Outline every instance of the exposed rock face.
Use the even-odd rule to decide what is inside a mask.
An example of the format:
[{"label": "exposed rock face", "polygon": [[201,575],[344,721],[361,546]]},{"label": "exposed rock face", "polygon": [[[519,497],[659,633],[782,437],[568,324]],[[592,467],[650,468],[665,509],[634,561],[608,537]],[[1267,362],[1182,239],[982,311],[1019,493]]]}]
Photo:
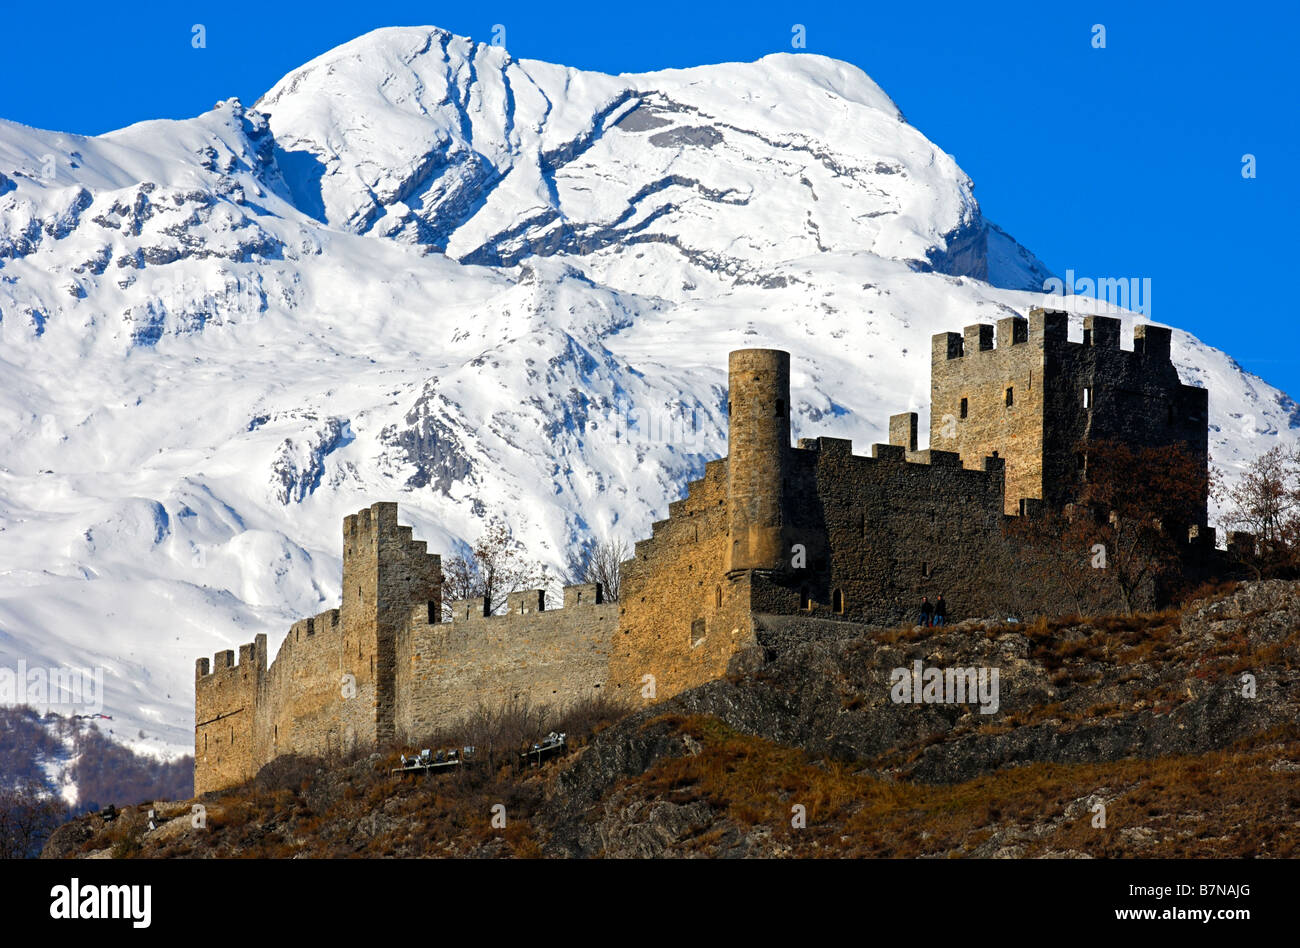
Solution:
[{"label": "exposed rock face", "polygon": [[[760,636],[772,659],[754,676],[710,683],[636,714],[598,736],[582,756],[558,778],[550,815],[556,819],[550,841],[557,854],[668,855],[697,825],[697,808],[648,801],[616,787],[664,760],[692,754],[691,739],[679,737],[665,717],[700,714],[720,720],[733,729],[831,758],[857,762],[868,773],[888,780],[953,784],[1033,762],[1085,764],[1203,754],[1242,743],[1264,745],[1277,729],[1289,729],[1291,750],[1300,738],[1295,727],[1300,701],[1300,582],[1273,581],[1246,585],[1227,598],[1190,607],[1182,617],[1143,620],[1118,633],[1087,625],[1061,627],[1050,637],[1020,626],[990,627],[970,621],[883,645],[878,631],[827,621],[769,618]],[[890,671],[919,661],[926,667],[982,667],[999,669],[999,710],[983,716],[975,705],[894,703],[890,696]],[[598,814],[592,823],[558,818],[563,810]],[[1243,695],[1245,672],[1254,676],[1254,697]]]}]

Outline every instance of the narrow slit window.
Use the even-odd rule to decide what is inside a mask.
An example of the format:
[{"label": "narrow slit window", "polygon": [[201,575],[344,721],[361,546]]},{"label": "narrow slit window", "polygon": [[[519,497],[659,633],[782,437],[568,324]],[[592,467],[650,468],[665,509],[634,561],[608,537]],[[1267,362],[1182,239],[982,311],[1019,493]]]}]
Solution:
[{"label": "narrow slit window", "polygon": [[1014,394],[1013,387],[1009,387],[1006,389],[1005,400],[1005,405],[1008,407],[1012,407],[1014,403]]},{"label": "narrow slit window", "polygon": [[840,589],[836,589],[833,594],[833,598],[832,602],[834,612],[840,614],[844,614],[844,600],[842,591]]},{"label": "narrow slit window", "polygon": [[812,605],[809,590],[807,586],[801,587],[800,596],[800,608],[806,610],[810,610]]},{"label": "narrow slit window", "polygon": [[691,628],[691,643],[693,647],[699,645],[706,635],[706,624],[704,618],[698,618],[692,621]]},{"label": "narrow slit window", "polygon": [[964,419],[968,417],[968,398],[962,398],[960,402],[960,418]]},{"label": "narrow slit window", "polygon": [[1093,406],[1093,390],[1091,386],[1085,386],[1083,389],[1083,407],[1090,410]]}]

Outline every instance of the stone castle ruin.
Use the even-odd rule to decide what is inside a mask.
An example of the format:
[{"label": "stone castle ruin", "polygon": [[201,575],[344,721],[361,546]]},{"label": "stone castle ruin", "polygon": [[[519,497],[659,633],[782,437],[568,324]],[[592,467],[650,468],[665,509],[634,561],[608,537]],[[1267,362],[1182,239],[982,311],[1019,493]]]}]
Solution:
[{"label": "stone castle ruin", "polygon": [[[854,454],[850,440],[820,437],[791,442],[788,352],[751,348],[730,353],[728,456],[712,461],[623,565],[620,602],[604,602],[599,585],[564,587],[562,608],[552,609],[542,589],[513,593],[499,617],[482,601],[454,601],[443,618],[440,559],[398,522],[397,504],[381,502],[344,520],[342,606],[295,624],[269,666],[264,634],[239,650],[197,660],[194,788],[198,794],[240,783],[281,754],[326,754],[393,741],[412,741],[461,719],[479,704],[498,705],[517,698],[554,705],[601,693],[630,703],[665,698],[728,674],[762,655],[763,616],[801,616],[884,624],[912,616],[922,595],[943,594],[970,615],[998,608],[988,572],[1007,555],[1006,519],[1064,506],[1085,472],[1088,440],[1120,441],[1136,447],[1179,445],[1205,470],[1208,463],[1207,391],[1182,384],[1170,359],[1170,329],[1139,324],[1131,351],[1121,348],[1119,319],[1086,316],[1082,343],[1068,342],[1066,313],[1039,310],[987,324],[933,337],[931,448],[918,451],[916,413],[891,416],[888,444],[873,444],[870,456]],[[1200,506],[1173,528],[1193,546],[1213,549],[1202,490]]]}]

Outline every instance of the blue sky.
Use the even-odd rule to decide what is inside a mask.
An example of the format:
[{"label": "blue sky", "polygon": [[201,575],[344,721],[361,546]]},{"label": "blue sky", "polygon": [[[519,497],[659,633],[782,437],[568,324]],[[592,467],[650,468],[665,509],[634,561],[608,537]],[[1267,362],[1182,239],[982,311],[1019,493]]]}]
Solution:
[{"label": "blue sky", "polygon": [[[500,23],[511,54],[614,73],[739,60],[790,50],[793,25],[806,27],[807,51],[846,60],[860,66],[894,98],[910,122],[955,157],[974,182],[984,212],[1057,271],[1085,276],[1151,278],[1152,318],[1188,329],[1280,387],[1300,398],[1300,303],[1286,281],[1294,270],[1296,214],[1300,209],[1300,142],[1295,45],[1300,36],[1300,15],[1295,4],[1011,3],[840,4],[755,2],[718,9],[687,2],[574,4],[496,3],[180,3],[6,4],[0,14],[0,117],[45,128],[96,134],[149,118],[192,116],[235,94],[249,104],[284,74],[321,52],[379,26],[431,24],[487,42]],[[191,47],[191,28],[200,22],[206,28],[206,49]],[[1245,154],[1255,155],[1256,178],[1241,175]],[[1093,48],[1095,23],[1105,26],[1105,49]]]}]

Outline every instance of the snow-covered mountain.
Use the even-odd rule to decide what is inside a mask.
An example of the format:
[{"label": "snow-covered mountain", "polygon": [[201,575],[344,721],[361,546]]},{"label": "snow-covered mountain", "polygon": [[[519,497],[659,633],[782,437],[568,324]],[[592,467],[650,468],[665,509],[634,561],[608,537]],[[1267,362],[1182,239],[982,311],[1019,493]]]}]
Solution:
[{"label": "snow-covered mountain", "polygon": [[[143,749],[191,746],[193,659],[267,633],[275,649],[292,619],[334,605],[339,597],[341,517],[379,499],[395,499],[430,549],[453,553],[493,515],[503,516],[534,554],[557,565],[595,535],[638,539],[725,444],[725,353],[743,345],[792,350],[796,432],[883,441],[890,412],[928,409],[929,334],[1037,306],[1049,268],[982,216],[969,178],[857,67],[813,55],[773,55],[756,62],[612,77],[529,60],[431,28],[390,28],[363,36],[291,72],[251,108],[232,99],[191,120],[146,122],[93,138],[0,123],[0,666],[104,667],[106,707]],[[1185,381],[1210,387],[1213,459],[1229,468],[1300,431],[1297,405],[1221,353],[1178,331],[1174,355]]]}]

